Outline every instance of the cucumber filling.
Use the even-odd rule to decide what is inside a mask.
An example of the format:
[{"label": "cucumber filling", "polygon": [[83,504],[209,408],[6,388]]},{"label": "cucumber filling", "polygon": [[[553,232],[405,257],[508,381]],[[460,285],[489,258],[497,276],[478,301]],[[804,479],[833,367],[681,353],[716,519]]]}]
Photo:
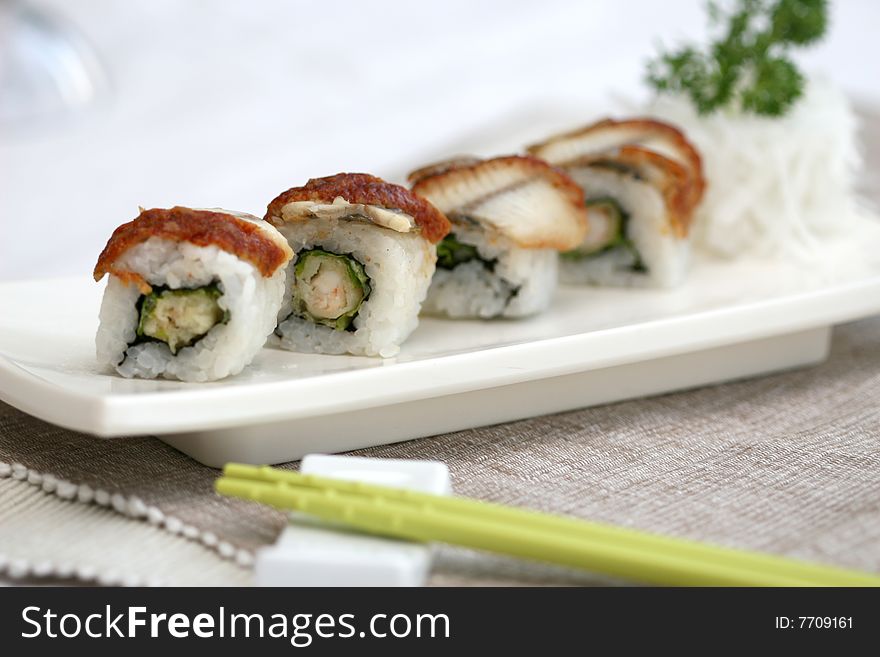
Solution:
[{"label": "cucumber filling", "polygon": [[167,344],[172,354],[176,354],[180,349],[194,344],[218,324],[228,322],[229,312],[220,307],[218,300],[223,294],[216,283],[210,285],[189,289],[171,289],[164,287],[155,287],[150,294],[142,296],[138,301],[139,313],[137,332],[138,341],[159,341]]},{"label": "cucumber filling", "polygon": [[462,264],[473,261],[479,261],[489,272],[494,272],[497,261],[496,259],[489,260],[480,256],[477,247],[473,245],[460,242],[454,234],[450,233],[437,245],[437,267],[442,269],[451,270]]},{"label": "cucumber filling", "polygon": [[586,239],[582,245],[573,250],[562,254],[565,259],[581,260],[598,256],[613,250],[625,250],[630,256],[627,268],[635,272],[643,273],[647,271],[639,253],[631,239],[626,236],[626,229],[630,216],[613,197],[601,197],[587,200],[586,204],[590,211],[590,230]]},{"label": "cucumber filling", "polygon": [[300,251],[294,270],[294,280],[292,288],[292,305],[293,313],[312,322],[328,326],[336,330],[354,330],[352,323],[371,291],[370,280],[362,264],[350,255],[342,255],[318,249]]},{"label": "cucumber filling", "polygon": [[437,267],[449,270],[453,269],[459,265],[479,258],[478,252],[476,247],[472,245],[461,242],[451,233],[437,244]]},{"label": "cucumber filling", "polygon": [[504,307],[506,308],[518,294],[520,287],[495,274],[497,259],[489,260],[480,256],[476,246],[459,241],[454,234],[450,232],[437,246],[437,269],[453,270],[460,265],[472,262],[479,262],[485,270],[497,280],[498,294],[504,298]]}]

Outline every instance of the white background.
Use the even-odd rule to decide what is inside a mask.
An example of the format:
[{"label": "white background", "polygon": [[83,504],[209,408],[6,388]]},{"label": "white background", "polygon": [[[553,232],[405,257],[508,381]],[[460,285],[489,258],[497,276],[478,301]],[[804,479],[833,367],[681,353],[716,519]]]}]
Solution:
[{"label": "white background", "polygon": [[[560,126],[561,118],[583,113],[582,123],[590,120],[615,96],[639,97],[644,66],[660,39],[667,43],[704,34],[704,3],[693,0],[592,0],[385,2],[172,1],[44,0],[34,4],[50,7],[84,32],[107,66],[113,92],[90,110],[62,119],[0,128],[0,280],[88,273],[113,227],[136,216],[138,206],[222,206],[261,214],[275,194],[308,178],[343,171],[369,171],[394,178],[424,160],[492,142],[516,151],[522,144],[503,140],[508,127],[530,124],[536,137]],[[810,70],[828,73],[857,98],[880,103],[880,1],[840,0],[834,3],[832,35],[801,60]]]}]

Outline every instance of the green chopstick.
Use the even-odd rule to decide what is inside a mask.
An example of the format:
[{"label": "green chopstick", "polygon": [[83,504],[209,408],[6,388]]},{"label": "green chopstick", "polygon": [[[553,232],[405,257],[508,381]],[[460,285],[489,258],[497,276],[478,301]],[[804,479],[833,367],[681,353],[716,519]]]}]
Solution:
[{"label": "green chopstick", "polygon": [[[693,541],[662,536],[609,525],[514,508],[458,497],[438,496],[407,490],[303,474],[264,466],[253,466],[230,463],[224,470],[227,477],[286,484],[317,489],[331,489],[352,494],[371,495],[413,504],[429,503],[432,508],[497,522],[508,521],[523,526],[581,536],[592,540],[603,539],[625,546],[672,551],[679,555],[695,559],[719,561],[745,569],[767,569],[793,578],[831,586],[861,585],[865,578],[864,574],[777,556],[709,545]],[[880,583],[880,577],[874,583]]]},{"label": "green chopstick", "polygon": [[880,586],[880,577],[783,558],[642,533],[617,527],[516,509],[462,498],[438,496],[399,489],[230,463],[217,483],[218,493],[264,502],[280,508],[293,509],[346,524],[370,533],[421,541],[440,541],[520,557],[590,570],[649,583],[671,585]]},{"label": "green chopstick", "polygon": [[782,557],[709,545],[689,540],[672,538],[598,523],[534,512],[462,498],[430,495],[413,491],[315,476],[270,468],[236,464],[228,464],[224,471],[227,477],[267,482],[277,482],[320,490],[331,489],[352,494],[370,495],[412,504],[429,503],[432,508],[497,522],[514,522],[521,526],[579,536],[594,540],[608,540],[622,546],[669,551],[693,559],[710,560],[748,570],[766,570],[819,585],[840,586],[879,585],[880,578],[869,575]]}]

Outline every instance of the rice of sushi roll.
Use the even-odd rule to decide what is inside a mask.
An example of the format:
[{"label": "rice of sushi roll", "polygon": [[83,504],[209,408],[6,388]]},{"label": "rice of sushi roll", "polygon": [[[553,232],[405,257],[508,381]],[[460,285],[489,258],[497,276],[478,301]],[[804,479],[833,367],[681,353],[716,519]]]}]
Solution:
[{"label": "rice of sushi roll", "polygon": [[252,215],[217,209],[205,210],[176,207],[169,209],[142,210],[138,217],[116,229],[99,258],[93,274],[97,281],[110,274],[101,307],[96,347],[98,361],[126,377],[165,378],[202,382],[237,374],[254,358],[274,328],[284,293],[285,267],[292,254],[285,240],[272,226]]},{"label": "rice of sushi roll", "polygon": [[690,259],[690,226],[705,187],[700,155],[676,127],[651,119],[614,120],[606,119],[576,131],[556,136],[529,148],[529,152],[565,170],[584,190],[590,212],[590,229],[581,245],[561,257],[561,281],[569,283],[627,286],[671,287],[681,283],[687,273]]},{"label": "rice of sushi roll", "polygon": [[342,174],[310,180],[306,185],[290,189],[271,201],[265,218],[283,234],[295,254],[288,268],[288,282],[276,332],[280,346],[293,351],[390,357],[398,353],[401,345],[417,326],[419,313],[436,264],[435,244],[449,232],[449,221],[438,209],[405,188],[367,174]]},{"label": "rice of sushi roll", "polygon": [[550,304],[558,280],[558,252],[570,250],[580,244],[587,230],[587,215],[583,192],[567,175],[536,158],[524,156],[507,156],[484,160],[470,158],[453,160],[425,167],[410,174],[413,191],[425,197],[447,215],[452,223],[452,231],[438,246],[438,265],[424,308],[424,312],[458,318],[523,317],[541,312]]}]

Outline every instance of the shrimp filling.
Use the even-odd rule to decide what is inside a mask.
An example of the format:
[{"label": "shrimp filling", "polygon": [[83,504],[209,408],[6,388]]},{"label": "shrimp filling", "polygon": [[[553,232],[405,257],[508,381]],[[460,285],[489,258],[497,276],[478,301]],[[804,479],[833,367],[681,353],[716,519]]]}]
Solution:
[{"label": "shrimp filling", "polygon": [[370,280],[365,271],[363,265],[350,255],[341,255],[318,249],[311,249],[299,252],[294,270],[294,279],[292,287],[292,308],[294,313],[301,317],[337,330],[354,330],[352,323],[370,292]]},{"label": "shrimp filling", "polygon": [[646,269],[636,248],[631,239],[627,235],[627,226],[629,215],[613,197],[601,197],[588,200],[590,227],[584,242],[576,249],[562,254],[566,258],[579,260],[594,257],[614,250],[623,251],[629,256],[626,261],[626,268],[636,272],[645,272]]}]

